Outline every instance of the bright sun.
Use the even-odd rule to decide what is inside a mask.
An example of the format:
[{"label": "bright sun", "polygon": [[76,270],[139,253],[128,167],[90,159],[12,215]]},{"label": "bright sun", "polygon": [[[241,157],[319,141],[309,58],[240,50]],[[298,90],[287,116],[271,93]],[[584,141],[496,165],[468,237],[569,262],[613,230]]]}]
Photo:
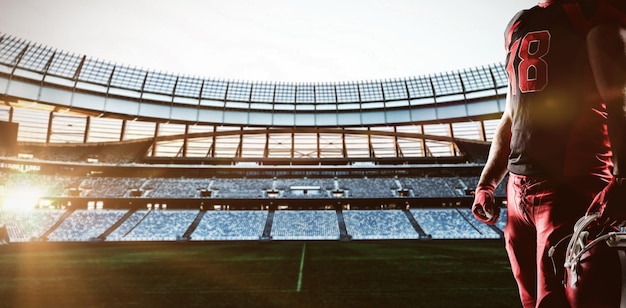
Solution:
[{"label": "bright sun", "polygon": [[5,192],[4,196],[0,196],[2,199],[2,205],[4,209],[25,210],[32,209],[39,205],[40,199],[42,195],[41,189],[32,188],[22,188],[13,190],[9,192]]}]

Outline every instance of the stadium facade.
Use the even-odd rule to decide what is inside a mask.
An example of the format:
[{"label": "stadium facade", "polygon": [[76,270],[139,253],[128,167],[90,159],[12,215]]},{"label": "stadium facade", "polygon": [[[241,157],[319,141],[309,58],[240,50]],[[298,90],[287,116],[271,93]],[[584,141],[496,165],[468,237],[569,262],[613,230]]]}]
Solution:
[{"label": "stadium facade", "polygon": [[[260,209],[273,215],[277,209],[334,209],[338,214],[347,209],[402,209],[419,236],[428,236],[411,212],[429,207],[451,206],[466,223],[471,217],[465,210],[479,172],[482,168],[493,133],[504,108],[507,83],[505,69],[501,64],[417,77],[352,82],[310,83],[258,82],[214,79],[173,74],[116,64],[59,50],[0,33],[0,152],[1,191],[6,197],[23,175],[34,175],[39,182],[57,182],[44,195],[48,201],[71,210],[93,208],[132,209],[132,213],[120,213],[116,219],[128,220],[138,210],[168,204],[168,208],[199,209],[202,215],[184,218],[197,228],[208,209]],[[69,210],[45,233],[36,236],[45,238],[71,214]],[[348,236],[342,214],[338,232],[344,238]],[[110,225],[96,237],[114,232]],[[266,238],[272,230],[260,230]]]}]

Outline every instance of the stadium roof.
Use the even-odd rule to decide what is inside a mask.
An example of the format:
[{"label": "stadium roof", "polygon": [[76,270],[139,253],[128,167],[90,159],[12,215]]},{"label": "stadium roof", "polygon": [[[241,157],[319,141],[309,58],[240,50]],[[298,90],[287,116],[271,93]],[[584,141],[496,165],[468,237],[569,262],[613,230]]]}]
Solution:
[{"label": "stadium roof", "polygon": [[[500,112],[498,104],[486,109],[446,112],[443,108],[425,108],[451,103],[471,104],[471,100],[502,97],[506,83],[506,74],[502,65],[492,65],[442,74],[400,79],[334,83],[261,83],[207,79],[144,70],[115,64],[61,51],[2,34],[0,42],[0,73],[6,74],[6,95],[20,97],[18,86],[8,87],[8,80],[21,78],[42,83],[51,87],[62,87],[72,92],[89,92],[104,97],[121,97],[106,104],[100,99],[85,99],[90,104],[82,104],[77,100],[57,99],[58,95],[47,101],[41,90],[35,98],[34,92],[21,98],[32,98],[42,102],[88,110],[99,113],[111,113],[135,117],[150,116],[169,121],[243,125],[302,126],[326,126],[383,125],[421,121],[444,121],[455,118],[468,118],[479,115]],[[233,111],[220,113],[206,113],[207,120],[187,109],[191,106],[200,109]],[[387,111],[412,109],[420,110],[421,115],[395,113],[390,115]],[[344,122],[327,116],[328,112],[344,114]],[[254,119],[242,116],[241,112],[258,112]],[[310,115],[297,121],[293,114]],[[172,110],[181,114],[177,117],[172,115],[170,107],[163,104],[173,105]],[[141,105],[145,111],[132,112],[134,105],[139,110]],[[361,114],[357,119],[354,110]]]},{"label": "stadium roof", "polygon": [[21,123],[19,141],[54,143],[63,142],[82,143],[152,138],[154,143],[148,156],[183,157],[246,157],[295,159],[300,158],[322,159],[331,157],[354,158],[457,156],[459,150],[454,144],[455,139],[489,141],[494,122],[503,109],[506,78],[503,66],[499,64],[425,76],[388,80],[318,83],[253,82],[200,78],[159,72],[125,66],[70,53],[7,35],[0,34],[0,88],[5,107],[0,108],[0,120]]}]

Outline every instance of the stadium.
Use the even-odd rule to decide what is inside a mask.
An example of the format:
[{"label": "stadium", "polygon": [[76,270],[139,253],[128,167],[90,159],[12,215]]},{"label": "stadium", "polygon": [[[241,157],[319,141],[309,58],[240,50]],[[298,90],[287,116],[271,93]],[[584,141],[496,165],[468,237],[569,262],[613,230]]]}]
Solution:
[{"label": "stadium", "polygon": [[[150,277],[129,287],[149,289],[165,282],[141,267],[163,266],[173,260],[197,266],[203,261],[184,253],[217,248],[233,251],[208,257],[213,264],[242,257],[243,252],[274,258],[296,258],[270,266],[243,264],[241,272],[268,267],[287,272],[282,266],[300,262],[297,287],[292,287],[294,279],[267,278],[257,283],[276,287],[245,286],[258,282],[244,279],[241,293],[233,292],[234,276],[217,286],[207,281],[150,295],[139,290],[113,293],[105,302],[119,306],[120,298],[136,291],[137,305],[164,305],[168,299],[188,306],[205,305],[206,301],[191,301],[198,284],[208,284],[220,292],[203,293],[203,299],[229,306],[365,306],[394,303],[400,306],[455,307],[468,298],[480,298],[480,292],[502,292],[499,300],[489,303],[478,301],[466,307],[510,307],[517,294],[501,247],[507,209],[494,227],[480,223],[470,213],[473,191],[485,161],[494,131],[504,107],[507,82],[504,66],[497,64],[408,78],[346,82],[309,83],[255,82],[196,77],[139,69],[67,52],[6,34],[0,34],[0,222],[0,238],[6,258],[28,253],[46,255],[35,263],[107,256],[152,252],[181,253],[171,260],[147,261],[126,270]],[[417,274],[390,275],[403,270],[382,266],[381,272],[360,272],[348,279],[320,274],[373,266],[366,256],[360,265],[342,265],[341,251],[359,248],[370,251],[383,244],[387,250],[434,249],[469,255],[452,269],[447,263],[445,279],[454,280],[471,262],[484,263],[482,252],[499,265],[497,271],[476,281],[459,279],[463,291],[454,283],[443,287],[424,272],[422,293],[408,287]],[[98,291],[65,295],[64,306],[100,303],[109,292]],[[14,306],[42,303],[24,294],[11,296]],[[305,262],[316,251],[327,260],[310,264]],[[456,295],[444,300],[439,289],[457,289]],[[504,207],[505,190],[501,185],[496,192],[497,201]],[[376,264],[410,264],[416,260],[397,259]],[[58,298],[43,289],[42,298],[60,303]],[[62,259],[46,254],[65,250]],[[317,266],[317,279],[305,274]],[[164,270],[193,272],[193,267]],[[13,278],[20,275],[3,265]],[[468,271],[476,280],[481,274]],[[324,296],[325,303],[313,301]]]}]

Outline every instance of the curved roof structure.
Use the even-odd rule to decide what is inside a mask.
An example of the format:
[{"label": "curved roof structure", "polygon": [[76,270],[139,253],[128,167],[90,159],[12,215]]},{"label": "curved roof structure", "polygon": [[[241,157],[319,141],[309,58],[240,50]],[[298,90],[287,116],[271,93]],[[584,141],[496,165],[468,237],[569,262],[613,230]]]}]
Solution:
[{"label": "curved roof structure", "polygon": [[[394,79],[329,83],[282,83],[224,80],[172,74],[125,66],[62,51],[0,33],[0,95],[5,107],[0,109],[0,120],[21,123],[19,140],[44,143],[120,141],[141,138],[155,138],[151,156],[186,157],[198,147],[197,155],[235,157],[248,155],[271,158],[274,151],[280,157],[325,157],[324,148],[332,148],[327,155],[341,157],[357,156],[362,157],[457,155],[453,145],[454,138],[488,141],[490,136],[484,120],[497,120],[504,109],[504,96],[507,84],[505,69],[501,64],[425,76]],[[30,114],[30,109],[43,109],[46,113]],[[445,151],[432,150],[438,144],[444,144]],[[160,154],[157,148],[166,149],[169,143],[172,148]],[[204,140],[195,147],[189,140]],[[351,148],[357,139],[364,144]],[[46,129],[34,122],[47,122]],[[468,125],[473,132],[463,132]],[[129,131],[137,131],[136,136],[130,136]],[[462,127],[459,133],[455,133],[455,127]],[[218,145],[220,137],[225,143]]]},{"label": "curved roof structure", "polygon": [[[450,73],[390,80],[309,84],[231,81],[176,75],[117,65],[108,62],[72,54],[4,35],[0,39],[0,71],[4,77],[0,81],[0,86],[5,95],[23,98],[101,113],[126,115],[136,117],[156,118],[169,121],[232,125],[263,126],[306,126],[310,127],[337,126],[387,125],[428,121],[447,121],[451,119],[468,118],[501,111],[498,102],[506,86],[506,74],[501,64]],[[58,91],[75,94],[69,97]],[[486,104],[489,98],[493,104]]]}]

